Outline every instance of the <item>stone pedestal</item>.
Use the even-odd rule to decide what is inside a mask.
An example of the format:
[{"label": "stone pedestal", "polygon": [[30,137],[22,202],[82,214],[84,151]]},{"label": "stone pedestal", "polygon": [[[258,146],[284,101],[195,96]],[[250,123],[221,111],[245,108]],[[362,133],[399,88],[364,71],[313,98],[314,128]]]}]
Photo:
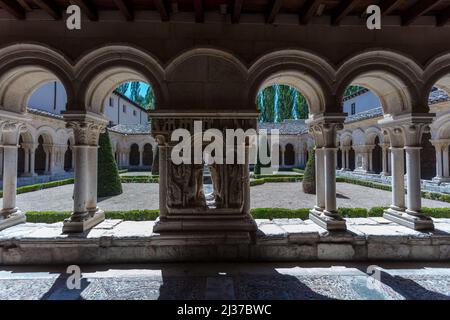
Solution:
[{"label": "stone pedestal", "polygon": [[[225,157],[231,152],[233,163],[223,162],[207,163],[203,156],[209,146],[209,142],[202,138],[205,132],[214,132],[221,135],[225,139],[228,130],[252,130],[256,128],[256,113],[216,113],[212,114],[205,112],[152,112],[152,133],[158,142],[159,153],[160,215],[153,230],[165,237],[177,234],[177,239],[185,243],[191,241],[200,234],[207,239],[211,238],[220,239],[217,234],[232,238],[237,237],[244,243],[250,242],[258,228],[250,213],[249,158],[248,144],[239,142],[219,141],[219,149],[214,152],[218,155],[221,151]],[[171,141],[172,133],[178,129],[182,129],[192,143],[188,148],[183,151],[189,153],[181,163],[173,157],[179,154],[178,141]],[[203,173],[206,168],[210,173],[214,192],[205,196],[203,189]],[[244,151],[244,156],[240,161],[234,152],[240,148]]]}]

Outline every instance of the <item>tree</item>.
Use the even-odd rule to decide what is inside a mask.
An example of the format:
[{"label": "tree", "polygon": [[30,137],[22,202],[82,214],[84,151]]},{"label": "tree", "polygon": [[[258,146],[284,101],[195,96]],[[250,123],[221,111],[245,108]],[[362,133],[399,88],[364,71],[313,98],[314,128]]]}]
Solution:
[{"label": "tree", "polygon": [[149,86],[146,93],[143,107],[148,110],[154,110],[155,103],[154,99],[155,101],[154,93],[151,87],[152,86]]},{"label": "tree", "polygon": [[130,99],[137,103],[139,103],[142,98],[140,93],[140,89],[141,83],[139,82],[131,82],[130,97]]},{"label": "tree", "polygon": [[99,142],[98,157],[98,174],[97,178],[98,183],[97,190],[98,197],[103,197],[119,195],[123,192],[119,174],[117,166],[112,151],[110,139],[108,129],[106,132],[100,134]]},{"label": "tree", "polygon": [[316,194],[315,172],[315,151],[316,150],[312,149],[308,151],[308,159],[306,167],[304,174],[302,185],[303,189],[303,192],[309,194]]},{"label": "tree", "polygon": [[115,90],[118,92],[123,95],[125,95],[128,90],[129,86],[129,82],[127,82],[122,84]]}]

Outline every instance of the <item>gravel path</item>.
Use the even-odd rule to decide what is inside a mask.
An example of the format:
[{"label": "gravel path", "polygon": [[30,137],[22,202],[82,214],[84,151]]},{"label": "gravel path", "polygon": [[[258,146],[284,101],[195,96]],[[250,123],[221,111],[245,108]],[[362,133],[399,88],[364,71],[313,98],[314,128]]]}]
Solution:
[{"label": "gravel path", "polygon": [[[315,203],[315,196],[302,193],[301,183],[267,183],[259,186],[251,187],[251,208],[275,207],[295,209],[300,208],[312,208]],[[159,192],[158,184],[137,184],[129,183],[123,185],[124,193],[118,196],[98,200],[100,208],[107,211],[141,209],[159,209]],[[25,211],[72,211],[72,203],[73,185],[66,185],[60,187],[17,195],[17,206]],[[389,206],[391,197],[391,192],[344,183],[337,183],[337,189],[338,197],[337,202],[339,207],[357,207],[370,208],[376,206]],[[423,207],[448,207],[448,203],[423,199]]]}]

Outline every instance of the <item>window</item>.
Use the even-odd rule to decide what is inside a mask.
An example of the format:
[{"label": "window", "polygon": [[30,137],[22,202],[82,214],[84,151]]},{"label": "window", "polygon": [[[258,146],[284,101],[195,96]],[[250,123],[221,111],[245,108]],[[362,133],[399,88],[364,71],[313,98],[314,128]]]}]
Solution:
[{"label": "window", "polygon": [[137,115],[136,110],[133,110],[133,116],[136,116]]},{"label": "window", "polygon": [[112,107],[113,107],[113,99],[111,96],[109,99],[109,106]]},{"label": "window", "polygon": [[123,108],[123,113],[126,113],[126,106],[124,103]]},{"label": "window", "polygon": [[356,112],[356,103],[352,103],[351,106],[351,115],[354,115]]}]

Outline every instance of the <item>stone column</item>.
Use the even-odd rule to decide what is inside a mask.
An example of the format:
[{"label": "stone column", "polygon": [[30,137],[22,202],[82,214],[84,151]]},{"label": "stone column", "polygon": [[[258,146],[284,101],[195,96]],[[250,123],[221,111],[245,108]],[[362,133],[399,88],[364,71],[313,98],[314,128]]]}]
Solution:
[{"label": "stone column", "polygon": [[368,154],[368,170],[369,172],[373,172],[373,147],[369,147]]},{"label": "stone column", "polygon": [[143,157],[144,155],[143,148],[140,148],[139,151],[140,156],[139,167],[142,168],[143,166]]},{"label": "stone column", "polygon": [[36,176],[35,169],[35,155],[36,145],[31,145],[30,148],[30,166],[29,175],[32,176]]},{"label": "stone column", "polygon": [[384,176],[388,176],[388,158],[387,160],[388,153],[387,148],[389,148],[385,145],[383,145],[382,148],[382,175]]},{"label": "stone column", "polygon": [[336,153],[337,149],[336,140],[337,132],[343,128],[343,123],[345,119],[345,114],[324,114],[317,115],[312,119],[308,119],[309,131],[314,138],[316,146],[316,206],[310,212],[310,219],[320,226],[328,230],[346,230],[346,224],[344,219],[337,213],[336,200]]},{"label": "stone column", "polygon": [[347,166],[346,165],[346,148],[342,147],[341,150],[341,160],[342,168],[340,169],[345,170]]},{"label": "stone column", "polygon": [[434,141],[432,142],[435,148],[436,154],[436,177],[435,177],[432,179],[439,182],[442,180],[443,176],[443,146],[441,142],[439,141]]},{"label": "stone column", "polygon": [[443,151],[443,174],[444,178],[450,178],[449,159],[449,144],[447,143],[444,148]]},{"label": "stone column", "polygon": [[0,145],[0,180],[2,180],[3,176],[3,149]]},{"label": "stone column", "polygon": [[[434,114],[413,115],[404,115],[398,116],[391,120],[380,121],[385,127],[390,136],[392,157],[392,188],[393,202],[390,208],[385,212],[384,217],[401,225],[417,230],[430,230],[434,229],[433,221],[428,217],[421,213],[421,198],[420,159],[421,141],[423,133],[430,132],[429,123],[431,123]],[[404,169],[404,150],[406,151],[407,181],[407,211],[404,210],[404,179],[403,175]],[[403,151],[402,144],[405,146]]]},{"label": "stone column", "polygon": [[351,147],[347,148],[346,147],[345,154],[345,160],[346,166],[345,164],[345,169],[350,171],[351,170],[350,167],[349,154],[350,156],[350,149]]},{"label": "stone column", "polygon": [[24,123],[16,119],[12,119],[10,120],[4,120],[0,121],[1,144],[3,151],[3,205],[0,214],[0,230],[25,222],[26,218],[25,214],[20,211],[16,206],[17,171],[19,139],[21,131],[24,127]]},{"label": "stone column", "polygon": [[106,127],[107,121],[99,115],[88,113],[84,114],[70,113],[65,113],[64,118],[67,122],[67,127],[73,129],[74,132],[75,142],[73,146],[74,168],[74,208],[71,218],[64,220],[63,233],[83,232],[88,230],[105,219],[104,212],[97,208],[97,153],[99,136],[101,131]]}]

